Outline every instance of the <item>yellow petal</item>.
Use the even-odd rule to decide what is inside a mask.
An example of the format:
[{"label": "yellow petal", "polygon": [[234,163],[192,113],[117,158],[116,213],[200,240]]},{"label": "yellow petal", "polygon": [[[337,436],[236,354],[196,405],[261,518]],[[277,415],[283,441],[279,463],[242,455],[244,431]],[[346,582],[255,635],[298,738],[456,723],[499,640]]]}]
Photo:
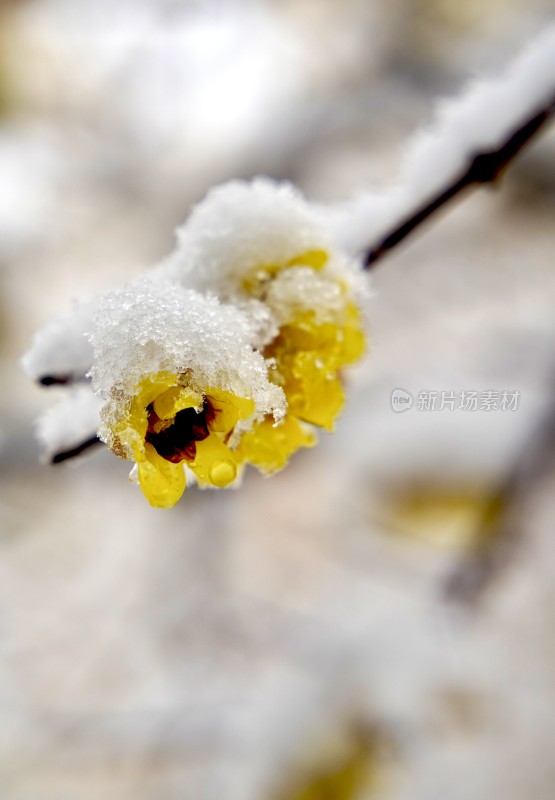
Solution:
[{"label": "yellow petal", "polygon": [[237,464],[233,453],[215,433],[212,433],[205,440],[196,442],[196,455],[194,461],[187,463],[188,467],[194,471],[200,481],[217,487],[224,488],[234,481],[237,475]]},{"label": "yellow petal", "polygon": [[354,303],[349,303],[346,309],[345,323],[342,329],[343,333],[341,352],[341,364],[348,364],[353,363],[360,359],[366,350],[366,339],[359,309]]},{"label": "yellow petal", "polygon": [[250,294],[257,294],[264,284],[276,277],[284,268],[299,266],[307,266],[317,270],[322,269],[328,260],[328,255],[327,251],[320,249],[316,249],[303,252],[284,263],[280,264],[263,264],[256,267],[243,279],[243,288]]},{"label": "yellow petal", "polygon": [[245,277],[243,281],[243,288],[247,293],[256,295],[267,282],[279,274],[282,269],[282,266],[277,264],[264,264],[256,267],[249,273]]},{"label": "yellow petal", "polygon": [[186,482],[184,469],[182,464],[175,464],[165,460],[158,454],[152,445],[145,443],[145,459],[137,462],[139,483],[144,495],[152,506],[163,508],[173,507],[178,501],[185,490]]},{"label": "yellow petal", "polygon": [[132,404],[145,408],[149,405],[160,395],[166,390],[176,385],[177,381],[177,375],[166,371],[153,375],[148,376],[140,383]]},{"label": "yellow petal", "polygon": [[319,367],[313,353],[300,353],[295,357],[291,378],[285,383],[284,388],[287,397],[290,412],[301,419],[324,428],[330,431],[334,429],[336,419],[344,406],[345,398],[344,391],[340,380],[333,372],[329,373]]},{"label": "yellow petal", "polygon": [[292,416],[287,416],[283,422],[276,426],[272,417],[266,418],[261,422],[256,424],[252,430],[243,435],[237,451],[237,457],[241,460],[251,463],[266,474],[276,472],[284,467],[293,453],[301,447],[312,447],[316,442],[315,435]]},{"label": "yellow petal", "polygon": [[208,426],[211,431],[226,433],[232,430],[239,420],[244,420],[251,416],[254,412],[255,408],[255,404],[253,400],[239,397],[229,392],[218,389],[208,388],[206,391],[206,396],[214,412],[214,418],[210,421]]},{"label": "yellow petal", "polygon": [[168,420],[174,418],[179,411],[189,408],[201,408],[203,403],[203,397],[200,393],[178,386],[173,386],[157,396],[153,403],[153,407],[155,412],[160,419]]},{"label": "yellow petal", "polygon": [[176,383],[177,375],[167,372],[163,372],[152,376],[147,376],[139,385],[126,413],[122,418],[116,428],[117,437],[129,454],[136,449],[136,440],[144,440],[147,431],[148,421],[147,407],[161,394]]},{"label": "yellow petal", "polygon": [[287,265],[291,267],[296,266],[309,266],[316,270],[321,270],[328,260],[328,253],[324,250],[311,250],[300,254],[289,261]]},{"label": "yellow petal", "polygon": [[347,303],[338,322],[317,323],[313,312],[302,313],[293,323],[282,327],[278,336],[265,351],[265,356],[276,360],[274,379],[284,389],[291,415],[329,430],[333,430],[336,419],[343,407],[345,400],[340,371],[343,366],[359,359],[365,350],[365,339],[358,310],[354,303]]}]

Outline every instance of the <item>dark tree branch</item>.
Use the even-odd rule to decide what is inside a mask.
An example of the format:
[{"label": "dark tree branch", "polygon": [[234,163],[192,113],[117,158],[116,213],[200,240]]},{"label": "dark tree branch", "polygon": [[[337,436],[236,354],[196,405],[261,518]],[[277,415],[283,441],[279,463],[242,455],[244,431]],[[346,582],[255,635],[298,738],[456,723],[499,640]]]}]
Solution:
[{"label": "dark tree branch", "polygon": [[366,252],[364,259],[364,268],[369,269],[393,248],[401,242],[439,209],[465,190],[486,183],[494,182],[527,143],[550,119],[555,112],[555,97],[553,97],[544,108],[540,109],[534,116],[526,120],[498,149],[483,153],[479,153],[474,156],[465,172],[457,179],[421,208],[416,211]]},{"label": "dark tree branch", "polygon": [[86,373],[69,373],[65,374],[45,374],[35,379],[38,384],[44,387],[67,385],[75,383],[89,382],[89,379]]},{"label": "dark tree branch", "polygon": [[73,448],[55,453],[51,458],[50,463],[53,464],[58,464],[71,459],[75,458],[80,455],[85,451],[93,447],[99,446],[103,444],[99,437],[95,434],[80,443]]},{"label": "dark tree branch", "polygon": [[48,387],[56,385],[66,385],[72,382],[71,376],[67,375],[44,375],[37,379],[37,382],[44,387]]}]

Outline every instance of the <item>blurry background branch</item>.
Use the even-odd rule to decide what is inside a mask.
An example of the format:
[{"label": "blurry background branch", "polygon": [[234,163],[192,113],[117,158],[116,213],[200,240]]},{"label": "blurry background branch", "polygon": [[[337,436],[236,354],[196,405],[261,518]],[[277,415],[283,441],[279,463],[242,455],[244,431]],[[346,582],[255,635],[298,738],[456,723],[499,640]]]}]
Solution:
[{"label": "blurry background branch", "polygon": [[476,539],[477,545],[462,558],[445,581],[444,590],[446,598],[465,604],[476,604],[492,583],[514,559],[524,546],[535,498],[544,490],[550,491],[547,483],[552,482],[555,471],[555,406],[551,406],[539,422],[529,440],[501,483],[499,490],[491,495],[490,501],[482,515],[481,529]]}]

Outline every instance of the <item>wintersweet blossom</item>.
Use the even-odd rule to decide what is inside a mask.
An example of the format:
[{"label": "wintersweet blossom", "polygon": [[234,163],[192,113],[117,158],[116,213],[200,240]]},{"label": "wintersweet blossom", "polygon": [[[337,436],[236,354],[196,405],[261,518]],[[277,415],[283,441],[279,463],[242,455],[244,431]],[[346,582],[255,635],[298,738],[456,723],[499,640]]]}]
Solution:
[{"label": "wintersweet blossom", "polygon": [[179,500],[185,488],[184,464],[205,484],[220,487],[229,486],[237,476],[237,461],[234,453],[226,443],[240,420],[250,417],[254,410],[254,401],[216,388],[208,387],[202,393],[189,389],[185,375],[165,373],[145,377],[119,421],[112,429],[112,448],[119,456],[135,459],[138,481],[144,494],[152,505],[162,507],[172,506]]},{"label": "wintersweet blossom", "polygon": [[[179,232],[176,252],[145,278],[78,307],[73,313],[45,327],[24,359],[25,370],[45,385],[68,382],[88,371],[93,392],[101,401],[96,434],[117,455],[135,463],[131,474],[152,506],[172,507],[183,493],[188,475],[204,487],[234,486],[249,463],[268,475],[284,467],[295,450],[315,445],[317,427],[332,431],[344,404],[343,369],[360,358],[366,346],[359,303],[362,294],[356,266],[339,253],[303,197],[292,186],[259,179],[250,183],[232,182],[211,192]],[[54,410],[41,431],[57,431],[58,443],[48,451],[80,452],[79,445],[63,441],[66,427]],[[98,405],[87,406],[81,398],[81,421],[98,412]]]},{"label": "wintersweet blossom", "polygon": [[223,487],[235,482],[242,460],[236,456],[236,446],[242,432],[248,430],[257,419],[269,417],[277,424],[285,414],[285,401],[282,390],[268,380],[268,366],[262,354],[252,348],[253,327],[248,317],[234,306],[221,304],[217,299],[175,285],[149,279],[101,298],[90,336],[95,354],[91,385],[106,399],[101,414],[100,436],[117,455],[135,462],[134,474],[151,505],[166,507],[174,505],[185,490],[185,465],[202,485]]},{"label": "wintersweet blossom", "polygon": [[[302,423],[308,423],[332,431],[345,402],[341,370],[360,359],[365,349],[364,327],[358,304],[364,291],[356,263],[350,262],[333,244],[311,207],[291,185],[258,179],[251,183],[233,182],[214,189],[194,211],[180,231],[176,251],[161,269],[183,284],[214,292],[223,300],[248,308],[262,304],[269,312],[276,329],[259,344],[264,357],[272,363],[271,379],[282,388],[287,399],[287,415],[291,433],[291,450],[314,443],[314,433]],[[254,463],[259,449],[283,442],[283,432],[266,423],[257,423],[243,443],[243,450]],[[226,219],[226,225],[218,228],[217,219]]]}]

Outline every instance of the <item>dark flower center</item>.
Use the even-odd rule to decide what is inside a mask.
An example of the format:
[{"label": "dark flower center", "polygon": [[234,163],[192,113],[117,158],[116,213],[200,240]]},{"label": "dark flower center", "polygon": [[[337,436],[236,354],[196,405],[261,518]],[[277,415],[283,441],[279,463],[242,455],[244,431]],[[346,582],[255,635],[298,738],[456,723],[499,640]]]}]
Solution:
[{"label": "dark flower center", "polygon": [[152,405],[147,406],[148,424],[146,442],[150,443],[161,457],[173,463],[179,463],[184,460],[193,461],[196,455],[196,442],[206,439],[209,435],[208,424],[214,416],[213,409],[205,399],[202,410],[198,412],[193,408],[184,409],[178,412],[173,421],[168,427],[162,428],[163,422],[156,414]]}]

